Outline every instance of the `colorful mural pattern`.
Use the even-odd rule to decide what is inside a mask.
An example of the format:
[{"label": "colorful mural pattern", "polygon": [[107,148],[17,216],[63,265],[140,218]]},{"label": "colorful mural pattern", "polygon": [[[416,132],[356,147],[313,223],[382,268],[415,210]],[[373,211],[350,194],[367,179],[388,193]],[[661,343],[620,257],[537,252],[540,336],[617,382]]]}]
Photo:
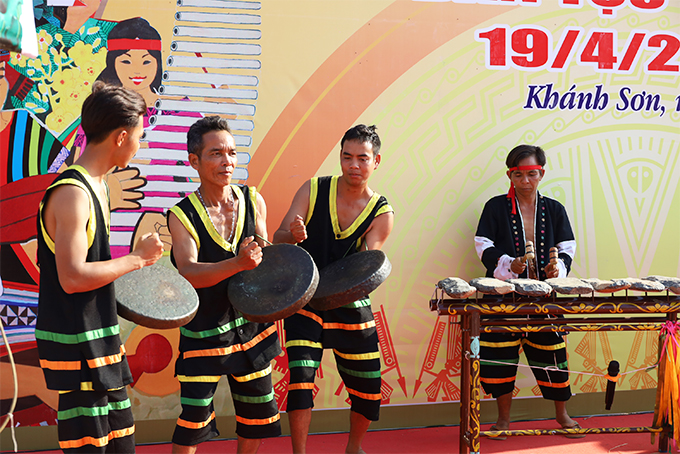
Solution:
[{"label": "colorful mural pattern", "polygon": [[[56,393],[45,389],[37,359],[33,329],[37,306],[39,270],[35,263],[35,216],[42,193],[60,169],[76,160],[84,140],[77,115],[91,84],[112,67],[119,83],[140,91],[147,101],[144,144],[128,169],[114,169],[107,179],[112,193],[111,245],[115,256],[127,253],[139,234],[156,230],[170,247],[164,212],[200,184],[188,163],[184,141],[187,128],[201,115],[218,114],[229,118],[240,154],[236,178],[260,189],[268,205],[270,233],[276,229],[298,187],[309,177],[338,172],[339,137],[353,123],[377,124],[383,141],[383,160],[370,185],[390,198],[399,219],[385,249],[393,265],[392,277],[372,295],[383,361],[383,404],[451,402],[460,399],[460,329],[452,316],[438,318],[426,307],[435,282],[450,275],[470,279],[484,273],[471,242],[484,201],[507,190],[503,158],[516,143],[540,144],[548,153],[547,173],[539,190],[566,205],[578,244],[572,275],[604,278],[680,275],[679,162],[678,54],[671,52],[680,31],[680,8],[667,1],[646,2],[629,0],[608,8],[606,1],[536,2],[377,0],[355,9],[346,1],[308,2],[293,0],[234,1],[196,0],[134,2],[129,0],[86,1],[62,10],[36,6],[40,55],[33,60],[14,53],[5,57],[0,118],[0,273],[6,292],[0,299],[0,318],[8,332],[22,382],[16,425],[55,425]],[[175,419],[179,413],[178,384],[174,376],[178,332],[152,330],[121,320],[121,329],[135,381],[130,390],[136,419]],[[617,359],[626,373],[618,384],[633,390],[656,387],[655,363],[658,352],[656,332],[632,332],[571,332],[567,337],[571,370],[603,374],[610,359]],[[328,354],[315,381],[316,408],[347,408],[347,396]],[[284,410],[288,377],[285,351],[274,363],[275,392],[280,408]],[[604,378],[572,374],[571,383],[577,393],[604,391]],[[519,398],[539,395],[531,374],[520,369],[515,393]],[[214,400],[219,415],[234,414],[227,386],[221,386]],[[4,345],[0,360],[2,378],[10,374]],[[11,397],[3,386],[0,405],[4,413]]]}]

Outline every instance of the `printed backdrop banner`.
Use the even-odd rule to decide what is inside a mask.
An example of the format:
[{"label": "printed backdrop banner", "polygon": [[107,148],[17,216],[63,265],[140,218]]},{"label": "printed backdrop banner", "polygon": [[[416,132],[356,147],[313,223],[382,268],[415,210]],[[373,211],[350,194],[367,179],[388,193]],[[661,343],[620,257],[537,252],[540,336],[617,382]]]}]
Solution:
[{"label": "printed backdrop banner", "polygon": [[[468,280],[485,274],[472,242],[481,210],[488,198],[508,191],[504,160],[509,150],[521,143],[541,145],[549,157],[540,192],[561,202],[567,209],[578,244],[571,275],[604,279],[656,275],[680,276],[680,89],[680,7],[672,0],[465,0],[442,1],[386,0],[144,0],[83,0],[62,6],[35,0],[34,9],[39,51],[37,59],[18,54],[0,55],[2,111],[0,115],[0,272],[5,290],[0,301],[0,315],[17,362],[21,388],[14,422],[20,426],[56,424],[57,392],[46,390],[35,345],[39,269],[35,262],[35,221],[39,199],[59,171],[77,160],[86,143],[80,124],[80,107],[96,79],[119,84],[142,93],[148,105],[142,147],[128,168],[109,173],[112,215],[111,240],[113,256],[126,255],[138,236],[155,231],[170,245],[164,213],[201,183],[186,159],[186,130],[197,118],[214,113],[229,118],[237,145],[239,164],[234,178],[261,190],[268,207],[268,232],[274,233],[299,186],[311,177],[339,173],[340,137],[354,123],[376,124],[383,142],[382,161],[369,186],[388,198],[395,210],[395,227],[384,249],[394,266],[390,277],[371,297],[382,351],[383,405],[457,401],[460,397],[460,330],[445,317],[438,318],[427,306],[437,281],[451,275]],[[613,358],[622,364],[621,389],[655,388],[657,333],[643,331],[631,333],[572,333],[567,336],[573,393],[604,391],[606,367]],[[179,330],[152,330],[121,320],[121,332],[135,380],[130,389],[135,419],[176,419],[180,412],[179,386],[174,374]],[[348,398],[330,355],[325,356],[315,384],[316,409],[348,408]],[[274,363],[275,392],[280,408],[284,410],[289,377],[285,352]],[[540,395],[529,369],[519,368],[516,394],[522,398]],[[214,397],[217,415],[234,414],[226,382]],[[0,381],[12,383],[6,348],[3,344]],[[13,392],[10,385],[0,387],[2,412],[7,413]]]}]

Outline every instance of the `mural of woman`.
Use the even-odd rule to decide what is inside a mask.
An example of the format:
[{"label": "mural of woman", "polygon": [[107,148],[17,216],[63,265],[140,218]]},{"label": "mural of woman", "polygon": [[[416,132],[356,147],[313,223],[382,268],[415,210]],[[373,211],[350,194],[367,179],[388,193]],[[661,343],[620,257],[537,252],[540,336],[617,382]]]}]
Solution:
[{"label": "mural of woman", "polygon": [[148,107],[152,107],[158,97],[158,89],[161,85],[162,69],[161,38],[159,33],[144,19],[140,17],[121,21],[110,31],[107,44],[108,52],[106,60],[106,67],[97,79],[116,85],[120,85],[140,93],[146,101]]},{"label": "mural of woman", "polygon": [[[144,129],[150,129],[149,118],[158,113],[154,105],[159,96],[159,89],[162,79],[162,46],[160,33],[145,19],[138,17],[124,20],[115,25],[108,36],[106,66],[97,79],[111,84],[120,85],[137,92],[143,96],[147,104],[147,114],[144,118]],[[170,241],[163,210],[156,207],[143,207],[139,201],[144,197],[139,192],[137,197],[131,197],[131,191],[140,187],[140,180],[145,184],[147,175],[140,176],[140,170],[134,166],[111,173],[107,179],[113,195],[121,192],[122,197],[116,198],[124,203],[111,207],[112,211],[118,211],[121,216],[114,214],[112,218],[112,230],[111,247],[113,256],[126,254],[139,236],[149,232],[158,232],[168,247]],[[132,160],[132,166],[149,164],[148,160]],[[138,219],[130,214],[142,212]],[[141,147],[146,148],[154,144],[143,143]],[[137,223],[132,223],[133,218]]]}]

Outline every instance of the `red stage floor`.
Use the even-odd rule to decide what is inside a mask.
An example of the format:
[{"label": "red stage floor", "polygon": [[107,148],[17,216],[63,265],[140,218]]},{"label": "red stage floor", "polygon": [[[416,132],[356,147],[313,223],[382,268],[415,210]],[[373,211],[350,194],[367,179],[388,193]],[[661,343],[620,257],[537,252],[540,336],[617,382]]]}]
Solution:
[{"label": "red stage floor", "polygon": [[[602,453],[623,454],[656,453],[658,444],[650,444],[650,434],[609,434],[607,435],[588,435],[582,439],[568,439],[563,436],[532,436],[510,437],[505,441],[492,440],[483,438],[481,442],[481,453],[597,454]],[[411,429],[374,431],[368,433],[363,444],[363,448],[368,454],[389,453],[422,453],[433,454],[458,452],[458,426]],[[652,422],[652,413],[634,415],[575,418],[582,427],[629,427],[650,426]],[[308,442],[308,454],[340,453],[344,452],[347,434],[311,435]],[[259,454],[291,453],[290,437],[263,440]],[[236,440],[221,440],[204,443],[199,446],[198,453],[236,453]],[[512,429],[558,428],[554,421],[530,421],[512,423]],[[142,454],[171,453],[170,444],[138,445],[137,453]],[[57,453],[60,451],[43,451],[43,453]],[[491,425],[484,425],[482,430],[487,430]]]}]

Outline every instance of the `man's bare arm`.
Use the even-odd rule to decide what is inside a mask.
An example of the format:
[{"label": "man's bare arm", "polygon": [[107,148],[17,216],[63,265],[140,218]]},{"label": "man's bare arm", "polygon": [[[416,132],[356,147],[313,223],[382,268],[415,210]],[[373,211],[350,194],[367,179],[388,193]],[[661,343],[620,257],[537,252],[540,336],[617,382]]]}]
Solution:
[{"label": "man's bare arm", "polygon": [[392,230],[394,222],[394,212],[388,212],[378,216],[373,220],[369,229],[365,236],[365,244],[369,250],[381,249],[389,236]]},{"label": "man's bare arm", "polygon": [[304,241],[307,237],[306,227],[304,223],[309,207],[309,201],[311,184],[308,180],[300,188],[295,195],[288,212],[283,219],[279,228],[275,233],[273,239],[273,243],[286,243],[295,244]]},{"label": "man's bare arm", "polygon": [[262,254],[261,248],[251,237],[245,238],[240,246],[238,255],[233,258],[211,263],[207,262],[198,262],[198,250],[195,240],[177,217],[170,211],[168,218],[168,226],[172,236],[173,246],[172,253],[179,273],[189,281],[194,288],[204,288],[213,286],[225,279],[241,271],[255,268],[261,262]]},{"label": "man's bare arm", "polygon": [[54,241],[56,266],[60,284],[66,293],[82,293],[100,288],[112,282],[119,277],[129,272],[155,263],[162,255],[162,244],[157,234],[150,235],[140,240],[134,251],[126,256],[106,261],[87,262],[88,246],[87,229],[90,213],[89,198],[82,188],[72,185],[63,185],[53,189],[43,211],[43,217],[48,234]]},{"label": "man's bare arm", "polygon": [[267,208],[264,199],[260,193],[257,193],[256,206],[257,213],[255,230],[256,234],[256,240],[260,247],[265,247],[269,242],[266,222],[267,214]]}]

